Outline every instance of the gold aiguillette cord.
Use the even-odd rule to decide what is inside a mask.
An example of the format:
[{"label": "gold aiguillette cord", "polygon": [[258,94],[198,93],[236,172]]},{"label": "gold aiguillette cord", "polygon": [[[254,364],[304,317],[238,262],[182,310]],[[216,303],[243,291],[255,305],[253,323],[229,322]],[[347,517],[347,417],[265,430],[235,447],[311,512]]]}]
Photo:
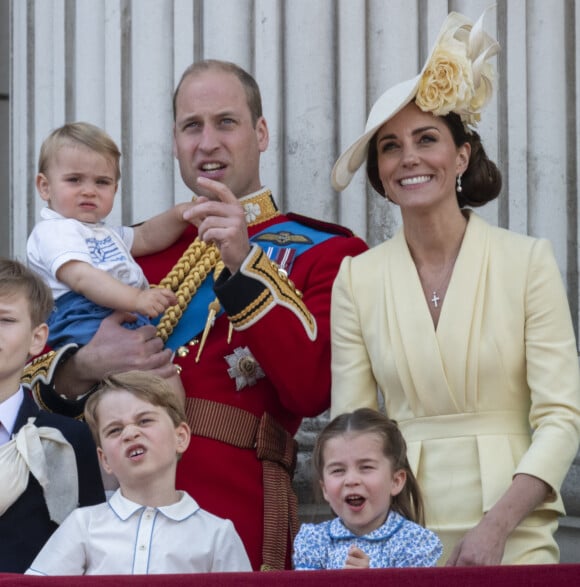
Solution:
[{"label": "gold aiguillette cord", "polygon": [[197,355],[195,360],[197,364],[198,363],[206,341],[209,332],[215,321],[215,317],[220,310],[221,306],[217,298],[209,304],[208,309],[208,314],[204,330],[201,338]]},{"label": "gold aiguillette cord", "polygon": [[[209,333],[215,322],[216,317],[222,307],[217,297],[208,305],[208,314],[205,325],[199,345],[198,352],[195,361],[197,364],[199,361]],[[214,280],[218,277],[224,267],[223,261],[220,260],[214,270]],[[227,339],[227,343],[230,344],[233,332],[233,326],[231,322],[229,324]]]}]

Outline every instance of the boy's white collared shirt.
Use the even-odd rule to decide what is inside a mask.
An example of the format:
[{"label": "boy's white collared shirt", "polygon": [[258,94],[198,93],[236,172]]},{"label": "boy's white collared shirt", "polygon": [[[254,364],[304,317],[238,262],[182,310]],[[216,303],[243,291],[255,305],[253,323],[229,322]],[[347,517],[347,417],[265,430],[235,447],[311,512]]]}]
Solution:
[{"label": "boy's white collared shirt", "polygon": [[2,424],[0,427],[0,446],[1,446],[10,440],[22,401],[24,392],[22,386],[20,386],[19,390],[4,401],[0,403],[0,421]]},{"label": "boy's white collared shirt", "polygon": [[231,521],[220,518],[200,508],[195,500],[185,492],[181,492],[181,498],[177,503],[157,508],[146,507],[128,500],[117,490],[108,502],[75,510],[56,531],[32,563],[26,574],[45,575],[147,574],[241,571],[251,571],[251,566],[241,540]]}]

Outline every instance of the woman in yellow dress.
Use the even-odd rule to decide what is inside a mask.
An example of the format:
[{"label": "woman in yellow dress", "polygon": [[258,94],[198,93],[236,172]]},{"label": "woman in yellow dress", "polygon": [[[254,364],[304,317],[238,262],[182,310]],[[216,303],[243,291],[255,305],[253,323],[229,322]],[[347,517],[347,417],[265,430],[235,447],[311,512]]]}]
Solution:
[{"label": "woman in yellow dress", "polygon": [[496,198],[501,188],[501,176],[495,164],[488,159],[475,128],[482,108],[492,94],[490,58],[499,50],[497,42],[482,31],[482,17],[475,25],[461,14],[449,14],[427,62],[417,77],[392,87],[378,99],[370,113],[364,134],[340,156],[332,172],[333,186],[340,191],[346,187],[355,171],[366,161],[368,178],[376,191],[400,207],[403,227],[392,239],[358,256],[344,260],[334,285],[331,314],[333,359],[332,416],[361,407],[379,408],[378,393],[383,395],[386,412],[400,425],[408,444],[410,462],[425,497],[426,526],[438,533],[444,545],[443,561],[450,565],[480,564],[557,563],[560,554],[553,536],[564,508],[558,491],[578,448],[580,433],[580,386],[577,349],[565,291],[549,242],[490,226],[470,209]]}]

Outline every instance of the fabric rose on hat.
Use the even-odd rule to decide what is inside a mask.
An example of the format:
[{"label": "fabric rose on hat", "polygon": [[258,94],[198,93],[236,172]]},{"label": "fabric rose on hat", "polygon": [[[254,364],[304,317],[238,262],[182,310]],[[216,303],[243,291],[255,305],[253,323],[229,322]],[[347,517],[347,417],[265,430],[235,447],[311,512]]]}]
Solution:
[{"label": "fabric rose on hat", "polygon": [[416,104],[423,110],[438,116],[444,116],[460,108],[464,109],[470,104],[474,91],[470,64],[466,54],[465,46],[461,43],[452,39],[447,43],[437,48],[434,52],[421,78],[416,98]]},{"label": "fabric rose on hat", "polygon": [[473,28],[464,22],[453,23],[449,30],[443,33],[421,75],[415,101],[418,107],[437,116],[444,116],[453,111],[458,114],[467,130],[471,127],[475,127],[481,118],[480,111],[490,98],[493,91],[493,68],[486,61],[500,49],[496,41],[484,33],[482,29],[483,15]]}]

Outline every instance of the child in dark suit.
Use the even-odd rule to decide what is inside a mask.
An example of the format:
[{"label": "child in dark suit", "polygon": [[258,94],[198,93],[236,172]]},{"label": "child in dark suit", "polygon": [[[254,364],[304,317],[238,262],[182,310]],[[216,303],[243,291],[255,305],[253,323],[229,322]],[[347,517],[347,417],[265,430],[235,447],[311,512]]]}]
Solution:
[{"label": "child in dark suit", "polygon": [[53,303],[51,292],[42,280],[20,263],[6,259],[0,259],[0,476],[2,483],[0,494],[0,572],[24,572],[58,525],[75,507],[103,502],[105,497],[94,442],[86,425],[71,418],[47,413],[39,409],[27,391],[20,383],[23,368],[29,358],[41,352],[46,342],[48,328],[45,322],[52,309]]}]

